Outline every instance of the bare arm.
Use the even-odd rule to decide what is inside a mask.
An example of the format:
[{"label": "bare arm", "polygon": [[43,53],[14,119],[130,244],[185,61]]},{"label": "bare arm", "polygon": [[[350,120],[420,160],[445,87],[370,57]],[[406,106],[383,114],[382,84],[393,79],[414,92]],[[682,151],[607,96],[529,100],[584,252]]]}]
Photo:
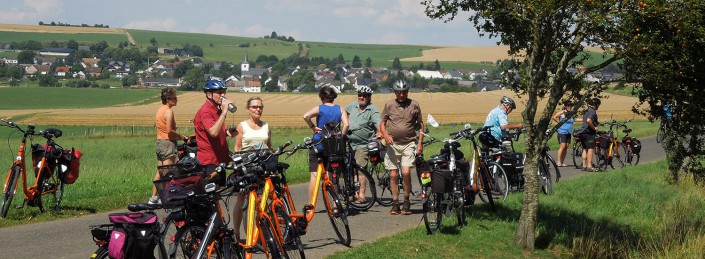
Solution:
[{"label": "bare arm", "polygon": [[557,112],[557,113],[553,115],[552,120],[557,123],[561,122],[560,121],[560,117],[565,113],[562,111],[561,111]]},{"label": "bare arm", "polygon": [[174,122],[173,111],[174,110],[168,109],[167,108],[164,112],[164,116],[166,123],[166,132],[167,132],[169,136],[175,137],[180,140],[182,140],[186,137],[176,132],[176,126]]},{"label": "bare arm", "polygon": [[237,131],[237,133],[235,137],[236,142],[235,140],[234,152],[240,151],[242,149],[242,145],[243,129],[242,124],[238,124]]},{"label": "bare arm", "polygon": [[308,127],[312,129],[315,132],[313,133],[320,131],[320,129],[312,122],[312,118],[318,115],[319,111],[319,107],[317,106],[314,107],[303,115],[303,118],[306,123],[307,123]]},{"label": "bare arm", "polygon": [[344,135],[348,133],[347,132],[349,128],[349,118],[348,114],[342,106],[340,106],[341,112],[341,120],[343,124],[343,127],[340,129],[343,131],[341,131]]}]

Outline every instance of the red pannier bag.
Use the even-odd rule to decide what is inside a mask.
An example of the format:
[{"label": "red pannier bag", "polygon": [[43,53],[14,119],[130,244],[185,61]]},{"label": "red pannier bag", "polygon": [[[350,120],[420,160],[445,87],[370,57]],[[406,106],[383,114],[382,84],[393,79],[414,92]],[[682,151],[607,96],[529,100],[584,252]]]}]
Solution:
[{"label": "red pannier bag", "polygon": [[73,148],[70,150],[64,150],[62,155],[59,159],[59,178],[63,183],[68,184],[73,184],[77,179],[79,175],[80,165],[80,159],[82,156],[82,152]]}]

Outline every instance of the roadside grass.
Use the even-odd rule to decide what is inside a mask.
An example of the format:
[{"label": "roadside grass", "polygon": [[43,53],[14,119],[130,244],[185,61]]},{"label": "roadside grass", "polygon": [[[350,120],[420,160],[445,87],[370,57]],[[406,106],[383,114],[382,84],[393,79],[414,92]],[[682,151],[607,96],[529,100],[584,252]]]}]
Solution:
[{"label": "roadside grass", "polygon": [[659,162],[613,170],[607,173],[596,173],[558,183],[553,196],[541,195],[537,224],[536,250],[530,254],[513,245],[514,232],[517,226],[522,204],[523,193],[511,195],[494,213],[478,200],[478,204],[467,209],[469,225],[461,229],[455,229],[455,219],[444,220],[442,234],[429,236],[422,223],[416,228],[335,254],[330,258],[372,258],[380,256],[402,258],[465,258],[469,257],[490,258],[517,258],[521,257],[546,258],[574,257],[581,258],[703,258],[705,254],[702,249],[705,243],[705,190],[687,181],[676,186],[667,183],[665,173],[667,165],[663,160]]},{"label": "roadside grass", "polygon": [[8,88],[0,88],[0,96],[3,96],[0,106],[0,110],[31,109],[75,108],[91,108],[113,106],[139,102],[147,99],[153,101],[157,101],[160,93],[160,89],[98,89],[92,88],[88,89],[68,88],[34,87],[10,87]]}]

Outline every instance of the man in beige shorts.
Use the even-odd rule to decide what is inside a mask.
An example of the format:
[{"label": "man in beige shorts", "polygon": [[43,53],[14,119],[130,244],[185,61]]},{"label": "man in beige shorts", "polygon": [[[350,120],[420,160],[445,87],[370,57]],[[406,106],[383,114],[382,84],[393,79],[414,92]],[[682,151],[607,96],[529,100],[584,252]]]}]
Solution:
[{"label": "man in beige shorts", "polygon": [[[410,206],[411,182],[410,172],[415,160],[415,151],[420,155],[423,151],[423,134],[416,134],[417,130],[423,132],[424,127],[419,103],[408,98],[409,87],[404,80],[398,80],[392,86],[396,98],[387,102],[384,106],[382,114],[382,121],[380,125],[380,131],[388,146],[385,156],[385,168],[390,171],[391,189],[393,201],[392,208],[389,214],[396,215],[400,214],[407,215],[411,214]],[[400,162],[403,180],[404,200],[400,210],[398,199],[399,193],[397,182],[399,178],[399,170],[397,166]]]}]

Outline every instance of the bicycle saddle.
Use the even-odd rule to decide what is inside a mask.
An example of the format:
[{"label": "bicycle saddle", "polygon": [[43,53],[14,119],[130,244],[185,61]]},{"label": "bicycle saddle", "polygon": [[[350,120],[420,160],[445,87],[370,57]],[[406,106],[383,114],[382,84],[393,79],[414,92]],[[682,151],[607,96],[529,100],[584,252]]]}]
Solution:
[{"label": "bicycle saddle", "polygon": [[627,133],[627,134],[633,131],[631,130],[633,129],[625,129],[624,128],[623,133]]}]

